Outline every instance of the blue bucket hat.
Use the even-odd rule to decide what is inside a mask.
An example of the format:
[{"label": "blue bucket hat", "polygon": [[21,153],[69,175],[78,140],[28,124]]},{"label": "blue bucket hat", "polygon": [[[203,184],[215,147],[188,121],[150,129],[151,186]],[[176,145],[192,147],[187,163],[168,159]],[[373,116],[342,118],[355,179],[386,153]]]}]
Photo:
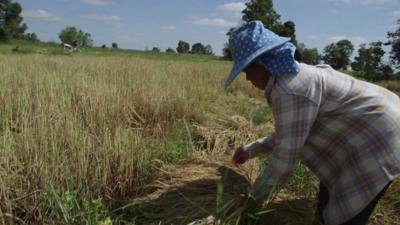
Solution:
[{"label": "blue bucket hat", "polygon": [[234,65],[228,77],[225,82],[225,87],[229,86],[231,83],[238,75],[243,70],[254,61],[264,66],[270,71],[272,75],[284,75],[296,73],[299,71],[298,66],[294,59],[294,53],[295,49],[294,45],[289,42],[289,38],[279,36],[264,27],[263,23],[260,21],[251,21],[232,31],[229,40],[229,45],[234,61]]}]

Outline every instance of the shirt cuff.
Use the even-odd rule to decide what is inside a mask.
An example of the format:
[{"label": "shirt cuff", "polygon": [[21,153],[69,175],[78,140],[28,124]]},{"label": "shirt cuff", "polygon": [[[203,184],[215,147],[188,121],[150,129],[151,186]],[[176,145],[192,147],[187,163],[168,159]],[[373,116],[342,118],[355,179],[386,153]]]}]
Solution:
[{"label": "shirt cuff", "polygon": [[243,146],[243,150],[248,153],[250,158],[253,158],[261,154],[264,154],[272,152],[273,148],[274,134],[270,135],[270,136],[259,139],[258,140],[251,143]]}]

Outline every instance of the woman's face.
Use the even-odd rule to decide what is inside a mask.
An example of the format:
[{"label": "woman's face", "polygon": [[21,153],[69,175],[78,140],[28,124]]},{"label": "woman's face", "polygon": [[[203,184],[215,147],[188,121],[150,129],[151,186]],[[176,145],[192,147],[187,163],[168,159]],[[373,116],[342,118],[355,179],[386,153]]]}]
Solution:
[{"label": "woman's face", "polygon": [[262,66],[256,63],[253,63],[247,67],[244,71],[246,74],[246,79],[250,81],[256,87],[262,90],[264,90],[267,84],[269,76],[269,72]]}]

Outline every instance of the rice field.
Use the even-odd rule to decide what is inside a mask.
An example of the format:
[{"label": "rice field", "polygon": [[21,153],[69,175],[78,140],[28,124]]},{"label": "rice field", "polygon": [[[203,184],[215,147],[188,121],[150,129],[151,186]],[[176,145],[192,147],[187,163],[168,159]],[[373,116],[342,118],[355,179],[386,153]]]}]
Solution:
[{"label": "rice field", "polygon": [[[154,219],[162,212],[148,212],[157,209],[154,205],[145,212],[140,210],[143,205],[132,204],[139,199],[148,199],[149,194],[162,190],[176,191],[176,183],[187,181],[196,182],[195,172],[209,172],[212,184],[223,176],[214,172],[221,166],[229,166],[229,159],[233,148],[273,131],[271,112],[264,102],[262,92],[256,90],[241,77],[227,90],[223,88],[223,82],[231,67],[231,63],[214,60],[160,60],[153,58],[129,57],[118,55],[106,57],[90,55],[2,54],[0,58],[0,163],[0,224],[181,224],[189,222],[190,215],[179,215],[185,220],[172,220],[175,215],[167,214],[170,220]],[[316,190],[316,180],[304,166],[300,165],[284,191],[286,198],[292,200],[301,197],[311,202]],[[397,183],[390,191],[372,219],[371,224],[398,224],[400,193]],[[263,168],[262,163],[255,161],[245,168],[230,168],[240,174],[237,179],[249,182]],[[223,195],[217,185],[203,185],[200,188],[208,188],[207,196],[212,196],[206,204],[212,208],[208,213],[215,213],[222,204],[217,195]],[[393,88],[398,88],[397,84],[387,83]],[[226,193],[232,190],[225,186]],[[282,216],[279,212],[271,215]]]}]

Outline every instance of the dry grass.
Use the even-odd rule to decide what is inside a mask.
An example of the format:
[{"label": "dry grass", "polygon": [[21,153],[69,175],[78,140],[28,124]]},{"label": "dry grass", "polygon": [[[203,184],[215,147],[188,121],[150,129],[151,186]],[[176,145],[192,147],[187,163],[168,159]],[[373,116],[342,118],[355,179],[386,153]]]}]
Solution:
[{"label": "dry grass", "polygon": [[[234,213],[244,205],[239,204],[239,195],[245,193],[258,174],[256,162],[252,162],[243,167],[235,167],[230,161],[230,153],[223,157],[219,157],[218,160],[203,160],[196,158],[192,158],[173,166],[167,166],[160,168],[160,176],[152,185],[155,190],[153,193],[141,198],[136,199],[130,206],[122,210],[126,220],[128,220],[124,222],[129,223],[129,214],[133,217],[136,224],[167,224],[184,225],[188,224],[205,225],[233,225],[240,215]],[[288,193],[281,193],[275,199],[264,206],[268,212],[259,218],[258,224],[302,224],[306,225],[311,223],[313,215],[314,200],[306,198],[300,198]],[[224,191],[219,193],[219,185],[222,185]],[[231,215],[234,218],[227,221]]]},{"label": "dry grass", "polygon": [[[128,216],[133,224],[144,224],[163,219],[163,224],[187,222],[210,214],[216,207],[216,184],[224,174],[234,179],[225,184],[227,197],[237,196],[260,169],[255,162],[247,172],[231,166],[228,161],[232,148],[273,131],[271,123],[256,126],[250,122],[256,115],[265,114],[262,94],[243,81],[241,76],[228,91],[223,88],[223,81],[230,68],[230,64],[214,62],[200,62],[160,61],[147,59],[114,57],[15,55],[0,55],[0,194],[0,224],[100,224],[123,223]],[[265,224],[273,224],[284,217],[306,224],[310,217],[311,199],[315,192],[315,180],[305,168],[300,166],[284,191],[285,195],[275,201],[276,211],[265,220]],[[132,204],[132,199],[143,200],[142,208],[159,209],[170,201],[175,203],[170,211],[162,211],[163,218],[151,213],[131,214],[120,214],[120,208]],[[399,194],[395,191],[392,198],[386,198],[375,221],[393,221],[389,217],[398,212]],[[188,202],[179,192],[191,197]],[[178,210],[183,217],[175,218]],[[180,161],[188,157],[194,161]],[[298,204],[307,207],[297,209]]]},{"label": "dry grass", "polygon": [[[229,118],[234,115],[250,116],[251,104],[245,100],[258,94],[244,84],[242,89],[249,93],[239,93],[242,97],[237,98],[222,88],[223,81],[230,68],[228,64],[160,61],[122,58],[80,57],[59,56],[55,57],[35,55],[17,56],[0,56],[0,107],[0,130],[1,134],[0,151],[0,224],[6,224],[12,221],[20,223],[44,223],[51,221],[68,221],[68,216],[73,217],[73,210],[78,211],[83,203],[83,195],[95,200],[100,197],[110,209],[122,204],[121,200],[140,195],[144,191],[143,187],[152,179],[156,164],[154,159],[162,159],[165,163],[180,159],[203,147],[196,145],[192,136],[196,125],[206,127],[213,124],[213,118]],[[70,193],[77,202],[69,214],[63,205],[69,205],[62,200],[65,193]],[[242,102],[241,108],[231,104],[238,99]],[[237,90],[240,81],[232,88]]]},{"label": "dry grass", "polygon": [[400,81],[396,80],[391,80],[393,81],[384,81],[377,83],[380,85],[390,90],[398,95],[400,95]]}]

